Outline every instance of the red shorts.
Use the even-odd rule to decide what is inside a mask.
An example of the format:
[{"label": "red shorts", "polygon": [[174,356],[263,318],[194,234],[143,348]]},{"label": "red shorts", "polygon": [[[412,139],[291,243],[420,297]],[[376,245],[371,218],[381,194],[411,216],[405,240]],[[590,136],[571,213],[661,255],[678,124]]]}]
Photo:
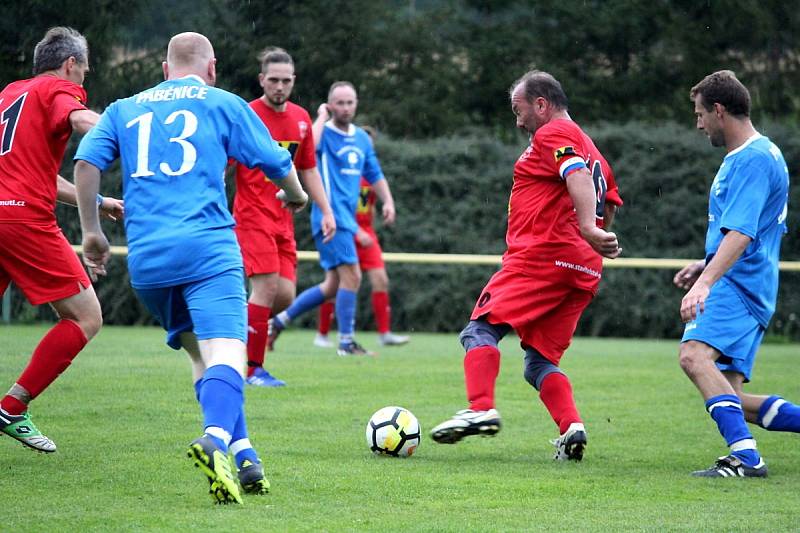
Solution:
[{"label": "red shorts", "polygon": [[296,242],[293,236],[278,234],[272,234],[260,229],[240,229],[237,225],[236,230],[237,237],[242,253],[246,276],[250,277],[257,274],[265,274],[278,273],[282,277],[295,282],[297,263]]},{"label": "red shorts", "polygon": [[493,324],[508,324],[515,330],[523,345],[533,347],[554,364],[558,365],[561,357],[570,344],[581,314],[593,298],[593,292],[511,271],[500,270],[491,279],[483,290],[471,315],[472,321],[482,318]]},{"label": "red shorts", "polygon": [[382,255],[382,250],[377,236],[373,228],[369,228],[361,227],[361,229],[370,235],[374,243],[366,248],[360,245],[357,238],[355,240],[360,269],[365,271],[383,268],[385,266]]},{"label": "red shorts", "polygon": [[12,280],[17,285],[32,305],[39,305],[63,299],[78,294],[81,290],[90,286],[90,281],[77,255],[54,221],[46,225],[31,225],[27,223],[0,223],[0,290],[1,295]]}]

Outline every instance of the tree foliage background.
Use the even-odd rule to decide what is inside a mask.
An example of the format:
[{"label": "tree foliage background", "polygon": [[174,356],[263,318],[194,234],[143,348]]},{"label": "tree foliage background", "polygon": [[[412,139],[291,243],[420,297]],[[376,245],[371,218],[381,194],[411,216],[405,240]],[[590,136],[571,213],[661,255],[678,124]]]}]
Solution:
[{"label": "tree foliage background", "polygon": [[[32,49],[49,26],[70,24],[90,40],[92,72],[86,83],[91,105],[99,110],[115,99],[130,95],[158,82],[168,37],[182,31],[200,31],[212,39],[218,60],[219,86],[249,99],[259,96],[257,53],[269,44],[285,47],[295,58],[297,78],[293,100],[314,113],[333,81],[347,79],[359,87],[359,122],[375,125],[381,133],[377,149],[397,196],[400,218],[397,227],[382,232],[387,251],[497,253],[503,251],[504,219],[512,165],[527,140],[514,130],[506,92],[513,81],[531,67],[550,71],[561,81],[569,97],[572,117],[589,130],[614,167],[626,202],[616,226],[627,256],[698,258],[702,252],[707,187],[723,154],[708,147],[706,138],[694,132],[688,89],[712,70],[734,69],[752,92],[755,124],[783,147],[794,179],[800,158],[797,139],[800,75],[800,54],[793,36],[800,34],[800,15],[791,2],[771,0],[605,0],[468,0],[342,1],[177,0],[168,4],[151,0],[111,1],[36,0],[7,3],[0,21],[0,83],[30,76]],[[679,332],[675,311],[681,294],[669,287],[672,272],[621,270],[607,271],[603,289],[580,326],[582,334],[672,336]],[[397,329],[449,330],[460,327],[491,268],[389,265]],[[98,286],[108,323],[139,323],[151,321],[128,289],[124,259],[115,259],[109,279]],[[786,273],[773,332],[795,336],[795,279]],[[72,243],[78,241],[77,215],[68,208],[58,207],[59,219]],[[22,319],[47,316],[48,310],[34,311],[16,293],[13,312]],[[300,287],[316,282],[321,275],[316,265],[305,264],[300,271]],[[800,259],[796,228],[784,243],[784,259]],[[300,249],[312,249],[305,216],[297,218]],[[102,187],[107,194],[120,194],[118,173],[110,172]],[[120,227],[107,227],[116,243],[125,244]],[[69,153],[63,173],[70,176]]]}]

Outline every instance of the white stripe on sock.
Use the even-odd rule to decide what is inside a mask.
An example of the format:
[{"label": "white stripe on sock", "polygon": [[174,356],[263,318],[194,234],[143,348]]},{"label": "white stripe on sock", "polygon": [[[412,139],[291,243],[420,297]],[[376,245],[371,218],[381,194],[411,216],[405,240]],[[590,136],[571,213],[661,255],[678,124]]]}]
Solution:
[{"label": "white stripe on sock", "polygon": [[714,403],[707,408],[709,415],[716,407],[732,407],[736,408],[740,410],[742,409],[740,404],[736,402],[730,401],[722,401]]},{"label": "white stripe on sock", "polygon": [[231,443],[229,449],[232,454],[235,455],[242,451],[247,449],[252,448],[252,445],[248,438],[244,438],[246,439],[241,439]]},{"label": "white stripe on sock", "polygon": [[757,449],[756,440],[751,438],[752,439],[744,439],[736,442],[730,445],[730,448],[733,452],[752,449],[753,450]]},{"label": "white stripe on sock", "polygon": [[764,428],[768,428],[771,424],[778,413],[781,406],[787,402],[783,399],[778,399],[772,404],[765,415],[762,420],[762,424]]},{"label": "white stripe on sock", "polygon": [[224,442],[227,447],[229,445],[232,438],[231,434],[226,431],[222,428],[215,426],[210,426],[205,428],[205,433],[218,438]]}]

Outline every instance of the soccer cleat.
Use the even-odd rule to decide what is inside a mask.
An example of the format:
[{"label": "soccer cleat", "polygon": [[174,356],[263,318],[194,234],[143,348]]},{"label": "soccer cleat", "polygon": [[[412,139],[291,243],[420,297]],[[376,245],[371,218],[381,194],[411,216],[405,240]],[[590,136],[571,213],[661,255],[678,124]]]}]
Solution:
[{"label": "soccer cleat", "polygon": [[567,460],[580,461],[582,460],[587,441],[584,425],[580,423],[572,423],[564,434],[550,442],[556,447],[554,460],[564,461]]},{"label": "soccer cleat", "polygon": [[742,463],[740,459],[732,455],[728,455],[718,459],[713,466],[707,469],[692,472],[692,476],[699,477],[715,478],[722,477],[767,477],[768,473],[766,463],[761,458],[757,465],[753,467],[748,466]]},{"label": "soccer cleat", "polygon": [[287,385],[284,381],[274,377],[262,367],[257,367],[253,374],[246,379],[246,383],[251,385],[263,387],[281,387]]},{"label": "soccer cleat", "polygon": [[220,450],[208,435],[204,435],[191,443],[188,450],[188,455],[207,478],[210,484],[209,491],[215,504],[239,503],[243,503],[238,487],[231,474],[231,466],[227,454]]},{"label": "soccer cleat", "polygon": [[467,409],[459,411],[451,418],[433,428],[431,432],[431,436],[435,442],[446,444],[453,444],[458,442],[464,438],[471,435],[492,436],[499,432],[501,428],[501,421],[500,416],[497,410],[491,409],[484,411],[475,411]]},{"label": "soccer cleat", "polygon": [[314,346],[322,348],[333,348],[334,346],[332,342],[327,335],[320,334],[318,333],[315,337],[313,342]]},{"label": "soccer cleat", "polygon": [[342,356],[373,356],[376,354],[371,351],[366,349],[355,341],[350,341],[346,343],[340,343],[337,351],[337,355]]},{"label": "soccer cleat", "polygon": [[409,336],[399,335],[389,332],[379,335],[379,343],[384,346],[396,346],[403,345],[409,342],[410,339]]},{"label": "soccer cleat", "polygon": [[278,325],[274,317],[268,321],[267,349],[267,351],[274,351],[274,345],[277,339],[284,327]]},{"label": "soccer cleat", "polygon": [[26,412],[19,415],[12,415],[1,409],[0,410],[0,431],[22,443],[25,446],[37,451],[47,453],[51,453],[56,451],[56,446],[54,442],[42,434],[34,424],[30,417],[30,412]]},{"label": "soccer cleat", "polygon": [[270,488],[270,484],[264,475],[263,465],[259,463],[253,463],[249,460],[245,460],[238,472],[238,478],[244,492],[251,494],[262,495],[267,494]]}]

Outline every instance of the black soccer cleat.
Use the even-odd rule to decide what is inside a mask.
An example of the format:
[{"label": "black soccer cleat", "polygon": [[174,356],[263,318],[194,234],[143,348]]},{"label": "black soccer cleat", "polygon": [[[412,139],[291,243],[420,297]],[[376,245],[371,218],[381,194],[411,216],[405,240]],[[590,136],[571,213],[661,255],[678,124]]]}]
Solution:
[{"label": "black soccer cleat", "polygon": [[587,442],[587,438],[584,426],[580,423],[572,423],[564,434],[551,442],[556,447],[554,460],[564,461],[568,460],[577,461],[581,461],[583,457],[584,452]]},{"label": "black soccer cleat", "polygon": [[707,469],[692,472],[692,476],[699,477],[713,478],[726,477],[752,477],[763,478],[768,476],[767,464],[761,458],[757,465],[753,467],[747,466],[738,458],[732,455],[728,455],[718,459],[713,466]]}]

